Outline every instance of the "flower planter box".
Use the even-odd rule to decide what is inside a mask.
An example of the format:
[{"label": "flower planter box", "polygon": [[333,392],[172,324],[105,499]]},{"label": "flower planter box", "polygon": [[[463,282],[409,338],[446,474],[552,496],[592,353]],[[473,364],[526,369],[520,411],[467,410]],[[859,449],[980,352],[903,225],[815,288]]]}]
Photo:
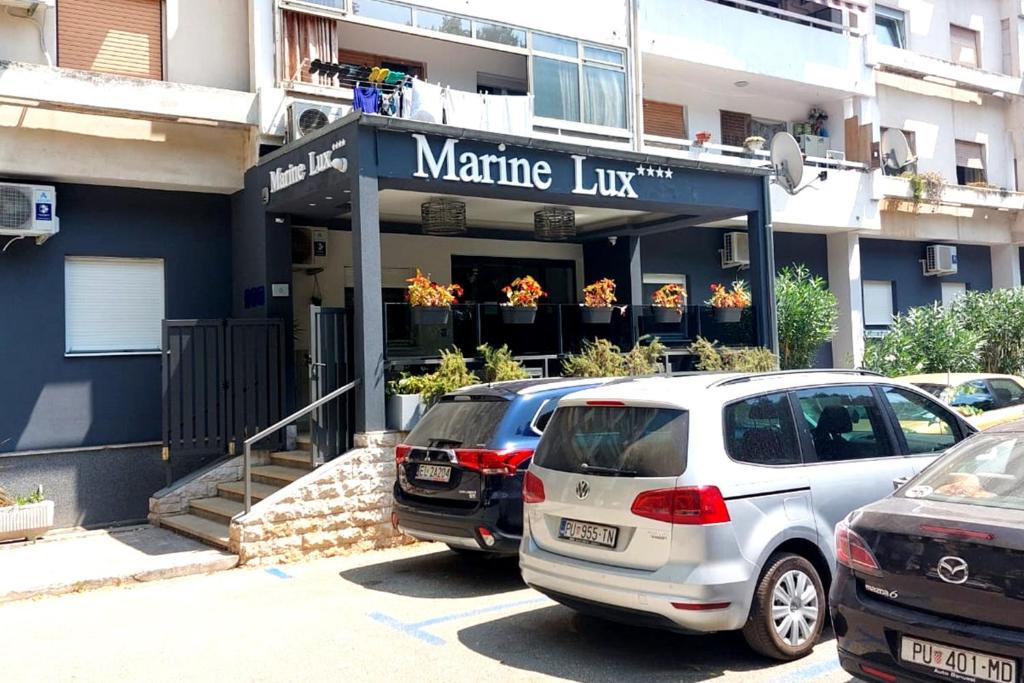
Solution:
[{"label": "flower planter box", "polygon": [[426,412],[422,397],[418,394],[395,394],[387,397],[386,406],[386,426],[390,430],[410,432]]},{"label": "flower planter box", "polygon": [[501,306],[502,321],[506,324],[532,324],[535,319],[537,311],[537,307],[527,307]]},{"label": "flower planter box", "polygon": [[20,539],[34,540],[42,536],[53,526],[54,518],[54,501],[47,500],[37,503],[4,507],[0,507],[0,541]]},{"label": "flower planter box", "polygon": [[714,316],[715,322],[722,323],[735,323],[740,322],[744,308],[738,307],[716,307],[714,310]]},{"label": "flower planter box", "polygon": [[411,310],[411,317],[413,325],[426,326],[438,326],[446,324],[449,318],[450,308],[446,307],[413,306]]},{"label": "flower planter box", "polygon": [[613,307],[583,307],[581,310],[582,318],[582,322],[586,324],[607,324],[611,322]]},{"label": "flower planter box", "polygon": [[654,318],[657,323],[677,323],[681,322],[683,312],[681,308],[669,308],[661,306],[654,306],[653,309]]}]

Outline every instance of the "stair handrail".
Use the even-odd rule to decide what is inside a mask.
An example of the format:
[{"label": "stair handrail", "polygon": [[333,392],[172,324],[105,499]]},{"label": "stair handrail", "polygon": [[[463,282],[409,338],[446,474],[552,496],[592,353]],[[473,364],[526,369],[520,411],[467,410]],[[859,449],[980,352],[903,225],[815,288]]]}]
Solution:
[{"label": "stair handrail", "polygon": [[269,436],[275,432],[316,409],[351,390],[360,384],[361,380],[358,378],[341,387],[332,391],[296,412],[248,438],[244,442],[244,453],[243,457],[244,469],[244,514],[248,514],[251,509],[251,450],[253,444]]}]

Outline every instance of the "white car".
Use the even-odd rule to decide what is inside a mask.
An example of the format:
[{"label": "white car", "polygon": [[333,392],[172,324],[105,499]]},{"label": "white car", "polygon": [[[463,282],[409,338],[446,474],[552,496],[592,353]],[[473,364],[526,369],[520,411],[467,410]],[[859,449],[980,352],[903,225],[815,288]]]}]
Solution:
[{"label": "white car", "polygon": [[893,480],[919,472],[941,452],[975,431],[958,414],[916,387],[866,373],[809,371],[640,379],[576,393],[562,399],[543,436],[524,481],[524,531],[520,551],[521,572],[527,584],[571,608],[622,621],[702,633],[742,629],[749,644],[761,654],[780,659],[795,659],[811,652],[827,614],[827,591],[835,564],[834,526],[853,510],[893,492]]}]

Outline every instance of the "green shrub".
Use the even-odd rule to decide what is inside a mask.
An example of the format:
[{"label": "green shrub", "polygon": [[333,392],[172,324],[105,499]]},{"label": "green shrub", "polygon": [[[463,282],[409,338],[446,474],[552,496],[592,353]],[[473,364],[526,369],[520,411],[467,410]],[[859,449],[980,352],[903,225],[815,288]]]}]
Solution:
[{"label": "green shrub", "polygon": [[782,369],[809,368],[819,347],[833,337],[838,313],[838,305],[835,297],[828,289],[827,283],[819,276],[811,276],[805,265],[783,268],[776,280],[776,302],[780,357],[779,362]]},{"label": "green shrub", "polygon": [[463,387],[479,383],[479,378],[469,370],[460,351],[453,347],[451,351],[441,350],[441,361],[436,371],[423,375],[412,375],[405,373],[397,380],[389,382],[387,389],[391,394],[420,394],[425,403],[430,404],[434,402],[444,394]]},{"label": "green shrub", "polygon": [[961,325],[980,334],[983,340],[981,351],[981,368],[986,372],[1010,374],[1020,374],[1024,368],[1024,289],[998,289],[982,292],[969,292],[953,305],[953,310]]},{"label": "green shrub", "polygon": [[625,369],[625,376],[639,376],[655,374],[662,368],[658,360],[668,348],[656,337],[649,339],[648,343],[644,343],[648,338],[643,336],[624,357]]},{"label": "green shrub", "polygon": [[623,354],[619,347],[606,339],[584,340],[582,352],[575,354],[569,354],[563,361],[563,375],[570,377],[602,377],[635,376],[654,374],[661,368],[657,358],[667,349],[657,337],[640,339],[628,353]]},{"label": "green shrub", "polygon": [[515,360],[510,349],[504,344],[499,348],[495,349],[486,343],[476,348],[484,360],[483,380],[488,383],[529,378],[529,374],[519,361]]},{"label": "green shrub", "polygon": [[696,369],[704,371],[764,372],[778,369],[778,358],[769,348],[755,347],[732,349],[719,347],[716,343],[699,336],[690,349],[698,358]]},{"label": "green shrub", "polygon": [[866,339],[864,365],[868,369],[891,376],[936,372],[978,372],[982,366],[982,355],[983,339],[981,334],[963,324],[957,311],[944,308],[939,302],[929,306],[913,308],[904,315],[896,315],[888,333],[880,339]]}]

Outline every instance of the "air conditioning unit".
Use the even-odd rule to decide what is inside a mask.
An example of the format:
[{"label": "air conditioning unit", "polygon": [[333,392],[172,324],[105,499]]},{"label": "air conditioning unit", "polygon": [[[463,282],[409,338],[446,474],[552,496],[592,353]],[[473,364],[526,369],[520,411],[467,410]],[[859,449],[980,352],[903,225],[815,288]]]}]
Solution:
[{"label": "air conditioning unit", "polygon": [[54,186],[44,186],[4,183],[0,183],[0,236],[34,237],[37,244],[41,244],[59,231],[59,220],[55,214],[56,195]]},{"label": "air conditioning unit", "polygon": [[325,127],[337,120],[347,113],[350,107],[339,105],[305,101],[294,101],[289,105],[288,114],[288,142],[294,141]]},{"label": "air conditioning unit", "polygon": [[926,258],[922,261],[923,273],[926,276],[939,276],[956,274],[958,271],[958,266],[957,247],[948,245],[928,245],[926,249]]},{"label": "air conditioning unit", "polygon": [[750,262],[749,254],[748,235],[746,232],[729,232],[724,235],[723,248],[720,252],[721,256],[722,268],[738,267],[743,268],[749,266]]}]

